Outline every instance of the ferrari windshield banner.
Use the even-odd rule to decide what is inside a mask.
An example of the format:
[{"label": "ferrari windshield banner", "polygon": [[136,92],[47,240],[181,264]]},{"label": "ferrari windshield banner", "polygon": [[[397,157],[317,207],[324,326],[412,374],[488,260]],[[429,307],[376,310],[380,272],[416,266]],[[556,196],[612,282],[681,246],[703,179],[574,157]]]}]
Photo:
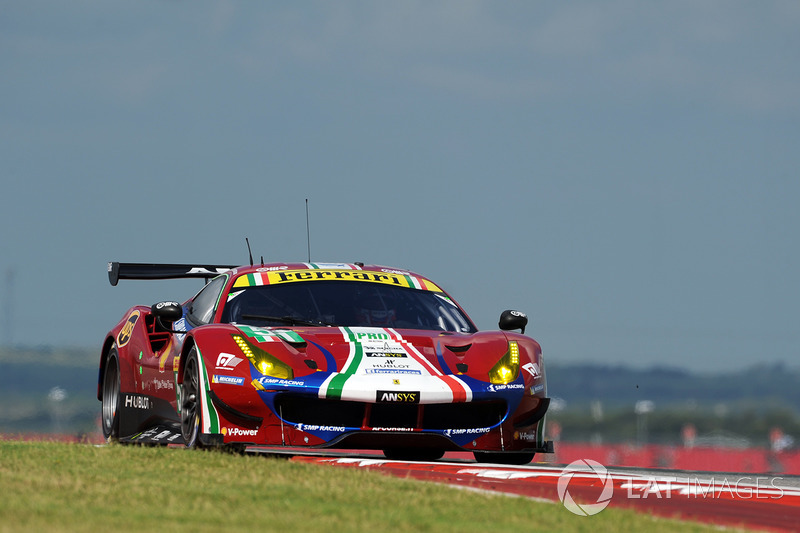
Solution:
[{"label": "ferrari windshield banner", "polygon": [[289,283],[293,282],[331,280],[356,281],[378,283],[438,292],[443,292],[440,288],[428,280],[414,276],[393,272],[384,272],[360,270],[338,269],[320,269],[316,270],[286,270],[258,272],[240,276],[234,284],[235,288]]}]

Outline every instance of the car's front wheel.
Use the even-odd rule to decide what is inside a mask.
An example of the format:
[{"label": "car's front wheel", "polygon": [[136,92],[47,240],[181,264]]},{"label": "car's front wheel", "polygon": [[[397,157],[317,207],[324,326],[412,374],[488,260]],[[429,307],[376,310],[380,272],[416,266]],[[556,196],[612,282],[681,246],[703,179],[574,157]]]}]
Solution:
[{"label": "car's front wheel", "polygon": [[117,350],[114,346],[109,352],[107,356],[103,377],[102,392],[102,426],[103,434],[107,441],[112,442],[118,441],[119,437],[119,415],[120,393],[120,380],[119,359]]},{"label": "car's front wheel", "polygon": [[188,355],[184,371],[183,380],[181,387],[181,429],[183,438],[187,448],[194,448],[199,447],[198,437],[200,426],[200,397],[201,392],[200,385],[200,363],[196,348],[193,347]]},{"label": "car's front wheel", "polygon": [[530,463],[533,459],[535,454],[532,452],[490,452],[474,451],[473,454],[477,462],[484,463],[490,463],[510,465],[522,465]]}]

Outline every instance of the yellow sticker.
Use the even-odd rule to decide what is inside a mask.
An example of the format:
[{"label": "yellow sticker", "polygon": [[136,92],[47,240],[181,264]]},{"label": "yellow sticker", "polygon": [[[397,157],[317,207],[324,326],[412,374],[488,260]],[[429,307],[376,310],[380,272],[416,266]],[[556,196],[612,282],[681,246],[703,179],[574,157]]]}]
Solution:
[{"label": "yellow sticker", "polygon": [[362,270],[328,269],[308,269],[306,270],[288,270],[250,273],[240,276],[234,283],[234,288],[269,285],[274,285],[294,282],[330,280],[357,281],[377,283],[438,292],[443,292],[440,288],[428,280],[420,277],[392,272],[382,272]]},{"label": "yellow sticker", "polygon": [[119,333],[117,337],[117,346],[122,347],[126,345],[130,340],[134,327],[138,320],[140,313],[138,310],[134,310],[128,318],[125,324]]}]

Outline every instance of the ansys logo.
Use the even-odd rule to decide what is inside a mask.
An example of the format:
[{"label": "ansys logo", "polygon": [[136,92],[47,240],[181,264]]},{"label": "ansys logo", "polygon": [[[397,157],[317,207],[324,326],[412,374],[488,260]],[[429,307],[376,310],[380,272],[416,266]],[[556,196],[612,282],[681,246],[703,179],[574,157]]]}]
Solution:
[{"label": "ansys logo", "polygon": [[[560,474],[557,485],[557,490],[559,498],[567,510],[577,515],[584,516],[592,516],[602,511],[610,503],[613,493],[613,479],[604,466],[592,460],[582,459],[570,463]],[[574,475],[578,474],[582,477],[597,477],[602,485],[602,491],[599,497],[592,503],[577,503],[573,498],[568,489]]]}]

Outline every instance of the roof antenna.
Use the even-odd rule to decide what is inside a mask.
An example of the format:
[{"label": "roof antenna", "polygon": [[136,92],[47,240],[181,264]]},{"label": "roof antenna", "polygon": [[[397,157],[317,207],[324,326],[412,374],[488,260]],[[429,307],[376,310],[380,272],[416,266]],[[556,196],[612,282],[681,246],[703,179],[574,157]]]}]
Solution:
[{"label": "roof antenna", "polygon": [[261,259],[261,265],[263,268],[264,264],[264,259],[262,254]]},{"label": "roof antenna", "polygon": [[310,246],[310,236],[309,215],[308,200],[306,197],[305,201],[306,207],[306,211],[307,233],[307,238],[308,256],[308,260],[309,264],[311,261]]},{"label": "roof antenna", "polygon": [[249,240],[246,236],[246,241],[248,249],[249,255],[250,266],[253,266],[253,260],[251,248],[249,242]]}]

